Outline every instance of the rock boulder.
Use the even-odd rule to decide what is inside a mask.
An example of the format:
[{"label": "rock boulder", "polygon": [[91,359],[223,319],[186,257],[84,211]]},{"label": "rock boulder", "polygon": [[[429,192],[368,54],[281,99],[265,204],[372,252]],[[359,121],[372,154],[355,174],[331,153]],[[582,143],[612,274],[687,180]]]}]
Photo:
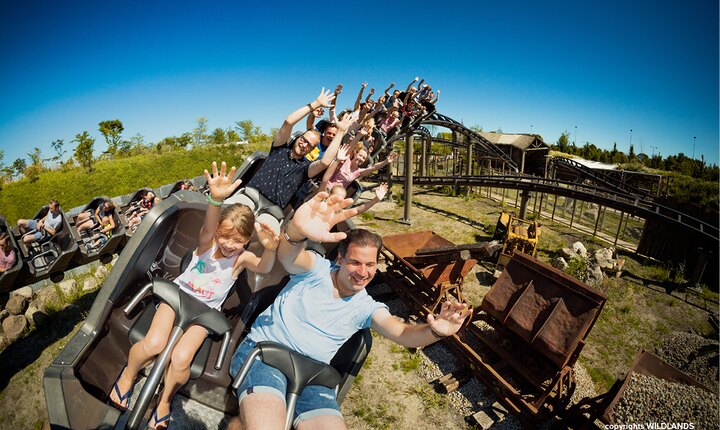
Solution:
[{"label": "rock boulder", "polygon": [[24,315],[12,315],[7,318],[2,323],[4,334],[10,342],[13,342],[19,338],[28,325],[28,322]]}]

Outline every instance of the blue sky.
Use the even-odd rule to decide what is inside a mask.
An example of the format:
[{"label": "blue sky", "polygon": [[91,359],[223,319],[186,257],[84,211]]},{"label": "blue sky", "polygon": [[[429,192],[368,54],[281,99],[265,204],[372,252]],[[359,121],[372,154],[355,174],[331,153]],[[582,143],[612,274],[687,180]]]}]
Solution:
[{"label": "blue sky", "polygon": [[96,154],[106,147],[97,125],[100,121],[118,118],[124,123],[126,139],[140,132],[148,143],[192,130],[198,117],[207,117],[209,129],[232,127],[237,120],[252,119],[266,131],[279,126],[290,111],[312,100],[322,88],[344,83],[339,106],[350,106],[363,79],[379,90],[392,81],[403,87],[418,74],[442,92],[437,111],[469,125],[480,125],[486,130],[539,134],[550,144],[566,129],[580,146],[587,141],[610,150],[614,142],[626,153],[632,137],[636,152],[691,155],[696,136],[695,156],[718,164],[718,4],[717,0],[568,2],[544,1],[484,2],[282,2],[196,1],[111,2],[3,1],[0,12],[0,146],[7,164],[39,147],[47,157],[54,155],[49,143],[62,138],[71,153],[74,135],[86,130],[97,139]]}]

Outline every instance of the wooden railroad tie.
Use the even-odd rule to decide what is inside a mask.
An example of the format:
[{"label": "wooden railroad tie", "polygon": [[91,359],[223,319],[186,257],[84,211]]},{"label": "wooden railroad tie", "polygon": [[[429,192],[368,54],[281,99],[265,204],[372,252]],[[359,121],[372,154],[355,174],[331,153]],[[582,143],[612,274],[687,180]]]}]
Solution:
[{"label": "wooden railroad tie", "polygon": [[437,392],[448,394],[458,389],[468,381],[473,376],[469,368],[463,367],[464,368],[457,369],[431,382]]}]

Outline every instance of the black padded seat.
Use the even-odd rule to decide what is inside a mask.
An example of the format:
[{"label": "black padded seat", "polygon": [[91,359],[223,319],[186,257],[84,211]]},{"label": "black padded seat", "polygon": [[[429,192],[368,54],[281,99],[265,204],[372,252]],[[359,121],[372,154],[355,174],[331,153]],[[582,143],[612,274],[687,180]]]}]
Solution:
[{"label": "black padded seat", "polygon": [[257,189],[250,187],[245,187],[239,191],[254,201],[256,205],[254,212],[257,215],[264,213],[269,214],[281,221],[284,217],[283,210],[276,204],[272,202],[260,193]]}]

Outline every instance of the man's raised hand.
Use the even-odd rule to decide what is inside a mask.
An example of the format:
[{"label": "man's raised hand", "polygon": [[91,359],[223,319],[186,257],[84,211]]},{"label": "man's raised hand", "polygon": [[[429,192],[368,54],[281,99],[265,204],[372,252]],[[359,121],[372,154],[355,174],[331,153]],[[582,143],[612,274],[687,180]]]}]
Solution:
[{"label": "man's raised hand", "polygon": [[342,232],[337,232],[331,233],[332,227],[339,223],[348,219],[357,214],[357,209],[345,209],[354,203],[352,198],[343,199],[337,196],[331,196],[326,192],[320,192],[310,200],[304,203],[295,213],[291,222],[295,230],[301,235],[313,241],[320,242],[337,242],[345,238],[346,234]]},{"label": "man's raised hand", "polygon": [[332,92],[330,90],[326,90],[323,86],[320,93],[316,99],[316,100],[320,105],[322,107],[329,107],[331,106],[331,102],[335,99],[336,95]]}]

